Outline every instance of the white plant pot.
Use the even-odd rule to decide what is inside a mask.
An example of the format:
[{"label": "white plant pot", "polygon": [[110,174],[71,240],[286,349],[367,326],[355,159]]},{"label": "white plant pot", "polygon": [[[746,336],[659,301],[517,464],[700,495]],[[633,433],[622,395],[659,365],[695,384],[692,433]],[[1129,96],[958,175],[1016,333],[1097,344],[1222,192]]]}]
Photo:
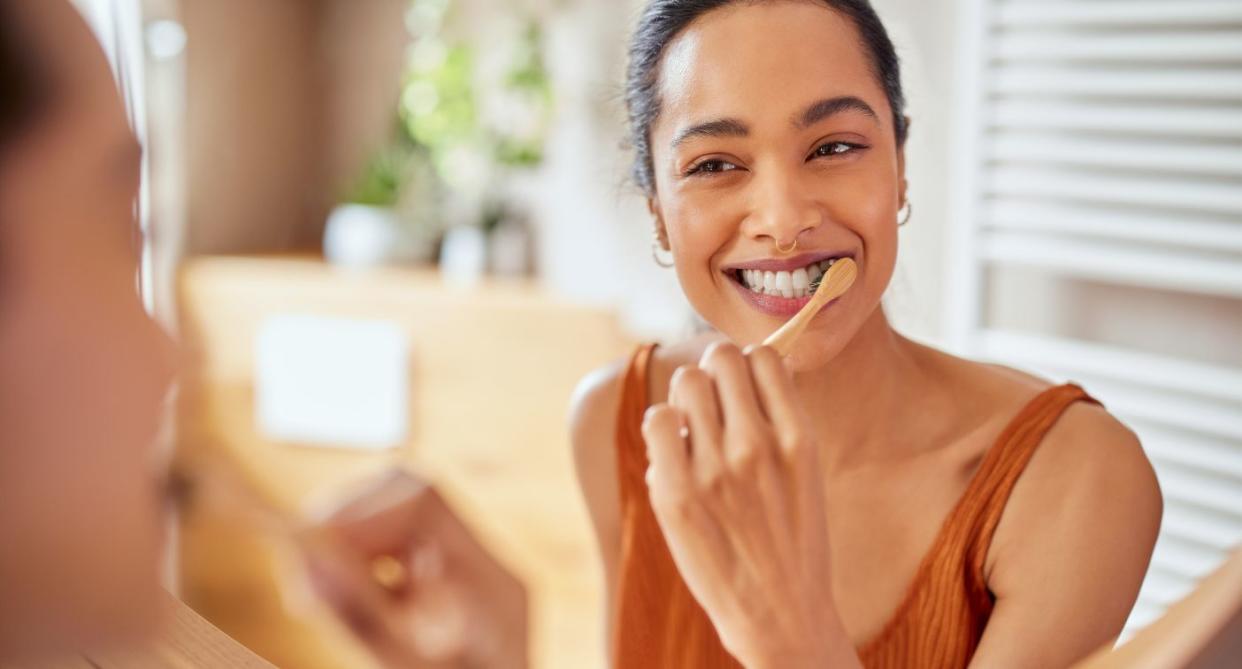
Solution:
[{"label": "white plant pot", "polygon": [[400,235],[400,218],[392,209],[361,204],[343,204],[336,207],[329,215],[324,234],[324,253],[328,262],[334,265],[357,268],[378,266],[395,260],[399,251]]},{"label": "white plant pot", "polygon": [[485,274],[487,263],[487,237],[480,228],[473,226],[459,226],[450,230],[445,237],[441,252],[440,265],[445,279],[453,283],[469,285],[476,283]]}]

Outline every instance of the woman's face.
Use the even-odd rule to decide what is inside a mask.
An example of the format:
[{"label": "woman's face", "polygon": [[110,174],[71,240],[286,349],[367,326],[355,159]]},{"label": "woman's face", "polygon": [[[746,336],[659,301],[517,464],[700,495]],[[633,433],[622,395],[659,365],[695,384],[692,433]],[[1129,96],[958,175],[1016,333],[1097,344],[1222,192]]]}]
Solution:
[{"label": "woman's face", "polygon": [[131,133],[107,64],[90,31],[66,1],[8,3],[23,32],[44,47],[35,56],[54,81],[55,98],[25,134],[2,149],[0,173],[0,500],[0,657],[59,646],[123,640],[151,625],[159,601],[158,570],[162,545],[161,490],[152,446],[172,372],[172,350],[165,336],[147,316],[136,289],[138,250],[133,206],[139,183],[140,149]]},{"label": "woman's face", "polygon": [[[666,230],[681,285],[698,313],[731,339],[742,344],[761,342],[809,300],[807,285],[830,259],[849,256],[858,264],[859,274],[853,288],[819,314],[790,357],[793,370],[818,368],[837,354],[875,311],[892,274],[896,255],[896,217],[904,196],[903,155],[895,139],[891,109],[853,23],[825,6],[810,1],[732,5],[701,17],[669,44],[662,65],[659,90],[662,108],[650,131],[656,191],[651,207]],[[783,255],[777,248],[788,249],[797,240],[797,249]]]}]

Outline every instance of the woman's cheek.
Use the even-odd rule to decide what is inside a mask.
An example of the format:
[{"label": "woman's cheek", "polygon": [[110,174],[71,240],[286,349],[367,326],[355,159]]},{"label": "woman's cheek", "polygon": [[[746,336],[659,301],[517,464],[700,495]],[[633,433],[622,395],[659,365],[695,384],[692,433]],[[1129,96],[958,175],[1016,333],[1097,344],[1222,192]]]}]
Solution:
[{"label": "woman's cheek", "polygon": [[712,261],[713,257],[727,245],[736,232],[729,224],[729,219],[721,214],[708,197],[697,195],[678,201],[674,207],[666,209],[666,223],[675,261],[678,278],[687,296],[696,307],[700,306],[698,298],[709,295],[717,290]]}]

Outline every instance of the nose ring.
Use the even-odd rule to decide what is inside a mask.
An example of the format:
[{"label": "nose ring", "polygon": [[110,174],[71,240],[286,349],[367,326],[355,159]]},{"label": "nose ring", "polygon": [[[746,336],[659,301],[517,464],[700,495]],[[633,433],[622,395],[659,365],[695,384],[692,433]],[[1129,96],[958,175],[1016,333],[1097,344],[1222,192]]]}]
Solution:
[{"label": "nose ring", "polygon": [[798,240],[796,236],[789,247],[782,247],[779,242],[779,240],[774,239],[775,248],[778,254],[783,255],[788,255],[794,252],[798,247]]}]

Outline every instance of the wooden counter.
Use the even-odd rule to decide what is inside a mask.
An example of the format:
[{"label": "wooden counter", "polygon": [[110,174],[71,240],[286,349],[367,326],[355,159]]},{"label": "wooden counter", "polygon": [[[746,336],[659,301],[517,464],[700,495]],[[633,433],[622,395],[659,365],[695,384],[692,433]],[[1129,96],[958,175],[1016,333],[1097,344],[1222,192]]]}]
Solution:
[{"label": "wooden counter", "polygon": [[[631,347],[608,312],[553,300],[533,284],[492,282],[472,288],[446,287],[436,273],[390,269],[361,273],[341,272],[311,260],[211,258],[189,261],[180,276],[181,332],[186,362],[179,412],[178,449],[185,454],[207,449],[225,454],[272,499],[291,508],[305,508],[313,500],[399,460],[434,481],[503,561],[526,581],[532,598],[532,666],[580,668],[604,665],[598,558],[573,471],[566,426],[568,401],[577,380],[591,369],[628,352]],[[410,439],[399,450],[377,453],[272,442],[255,428],[253,362],[255,334],[265,318],[279,313],[392,321],[408,334],[411,353]],[[295,556],[233,519],[199,514],[182,522],[180,547],[181,597],[218,627],[281,667],[315,669],[370,666],[368,659],[300,587]]]}]

